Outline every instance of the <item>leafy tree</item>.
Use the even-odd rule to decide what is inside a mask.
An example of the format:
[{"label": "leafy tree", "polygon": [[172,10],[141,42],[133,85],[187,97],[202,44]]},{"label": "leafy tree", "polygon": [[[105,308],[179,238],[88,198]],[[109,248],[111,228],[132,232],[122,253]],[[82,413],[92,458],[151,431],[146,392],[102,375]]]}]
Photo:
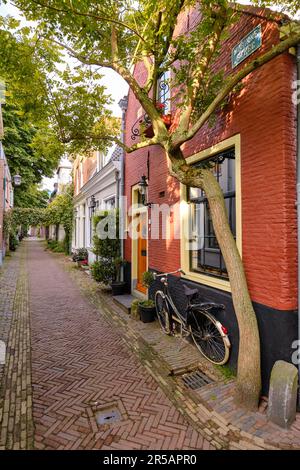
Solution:
[{"label": "leafy tree", "polygon": [[41,207],[47,204],[48,195],[47,191],[39,191],[38,186],[44,176],[51,177],[57,165],[62,154],[62,145],[48,127],[48,129],[38,128],[33,126],[30,119],[21,113],[20,109],[7,103],[3,110],[3,117],[5,133],[4,134],[3,144],[10,169],[11,175],[21,174],[21,185],[15,188],[14,195],[14,202],[17,207],[33,207],[37,206]]},{"label": "leafy tree", "polygon": [[6,239],[15,239],[17,233],[21,230],[22,233],[26,233],[30,225],[31,226],[37,226],[45,224],[45,209],[35,208],[16,208],[16,207],[4,213],[4,235]]},{"label": "leafy tree", "polygon": [[71,185],[66,187],[64,192],[56,196],[53,200],[47,207],[45,210],[45,216],[44,225],[48,226],[51,225],[62,225],[64,229],[65,233],[65,238],[64,243],[66,252],[69,253],[70,249],[70,242],[72,230],[73,222],[73,186]]},{"label": "leafy tree", "polygon": [[[6,84],[6,102],[3,106],[4,129],[5,133],[3,143],[12,175],[19,173],[22,178],[22,185],[15,190],[15,204],[23,207],[27,204],[39,204],[44,198],[45,194],[38,194],[38,185],[44,176],[51,177],[60,159],[64,152],[71,153],[84,148],[89,140],[84,137],[91,128],[105,129],[110,125],[111,132],[117,133],[119,129],[119,121],[112,119],[110,111],[104,109],[103,105],[109,103],[109,99],[99,81],[101,75],[95,71],[92,75],[89,67],[67,67],[62,62],[61,48],[50,43],[27,27],[21,27],[18,21],[12,18],[0,18],[0,77]],[[103,142],[96,147],[106,149],[107,143]],[[93,146],[88,142],[89,150]]]},{"label": "leafy tree", "polygon": [[49,194],[47,190],[42,190],[36,185],[31,185],[23,190],[25,191],[20,191],[19,188],[15,188],[14,197],[15,201],[14,202],[15,207],[22,208],[44,208],[47,206],[49,198]]},{"label": "leafy tree", "polygon": [[[171,174],[183,184],[203,189],[208,199],[215,233],[225,261],[230,281],[233,301],[239,325],[240,337],[237,383],[237,399],[249,408],[256,407],[261,390],[259,336],[256,317],[252,306],[242,262],[229,226],[223,195],[220,187],[209,168],[204,166],[195,168],[187,164],[182,151],[183,144],[193,138],[196,134],[218,111],[246,76],[300,42],[300,35],[297,25],[291,27],[288,37],[274,46],[254,60],[248,60],[236,71],[227,74],[221,69],[216,76],[215,67],[223,39],[228,36],[231,25],[238,20],[242,8],[237,2],[200,0],[141,0],[133,2],[126,0],[26,0],[15,0],[15,4],[22,10],[28,19],[37,21],[39,35],[66,49],[72,57],[89,66],[110,68],[117,72],[127,83],[152,122],[154,133],[153,138],[145,138],[130,148],[126,148],[128,153],[147,146],[160,145],[169,159]],[[174,99],[178,111],[175,116],[177,125],[168,129],[156,105],[156,85],[161,73],[170,68],[173,72],[172,86],[178,91]],[[174,34],[179,18],[189,8],[197,8],[201,6],[201,23],[194,25],[188,35],[178,32]],[[114,138],[104,126],[92,127],[83,130],[91,140]],[[132,74],[132,65],[142,61],[148,74],[144,83],[140,83]],[[78,137],[72,126],[68,134],[68,140]],[[283,2],[288,8],[292,2]]]}]

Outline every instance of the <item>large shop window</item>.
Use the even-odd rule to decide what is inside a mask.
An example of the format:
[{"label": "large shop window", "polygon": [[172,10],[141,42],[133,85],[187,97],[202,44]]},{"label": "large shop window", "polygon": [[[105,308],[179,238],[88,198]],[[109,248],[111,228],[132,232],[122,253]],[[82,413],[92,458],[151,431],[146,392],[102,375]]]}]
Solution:
[{"label": "large shop window", "polygon": [[[197,272],[228,279],[225,263],[215,235],[207,199],[204,192],[197,188],[188,188],[188,200],[190,204],[190,220],[191,240],[190,261],[190,271]],[[236,191],[235,164],[235,150],[231,149],[224,152],[220,153],[204,161],[210,163],[211,168],[221,187],[223,192],[231,229],[235,238],[236,236]],[[203,166],[203,160],[193,166]]]}]

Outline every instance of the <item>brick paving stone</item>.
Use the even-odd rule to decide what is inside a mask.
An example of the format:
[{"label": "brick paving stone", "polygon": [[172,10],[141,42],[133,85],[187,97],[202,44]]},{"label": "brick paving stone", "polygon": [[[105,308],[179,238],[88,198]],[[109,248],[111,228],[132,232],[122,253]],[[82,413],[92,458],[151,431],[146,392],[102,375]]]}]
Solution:
[{"label": "brick paving stone", "polygon": [[[191,425],[180,415],[158,385],[124,343],[122,336],[81,294],[70,277],[51,254],[44,251],[43,245],[38,242],[27,242],[29,254],[28,265],[30,285],[30,301],[32,324],[32,363],[33,413],[35,425],[35,448],[54,449],[150,449],[156,445],[163,449],[167,449],[171,446],[183,449],[186,433],[192,430]],[[102,430],[98,427],[90,407],[92,402],[98,402],[98,407],[117,400],[121,401],[126,411],[126,418],[110,427]],[[196,431],[195,445],[204,442]],[[84,424],[89,415],[89,424]]]},{"label": "brick paving stone", "polygon": [[7,351],[5,365],[0,377],[1,382],[0,397],[0,431],[0,447],[7,449],[31,449],[33,442],[33,420],[32,415],[30,341],[30,318],[28,292],[26,272],[26,245],[23,244],[4,267],[0,280],[1,293],[0,300],[0,339],[6,343]]},{"label": "brick paving stone", "polygon": [[[7,345],[10,328],[13,315],[13,306],[15,293],[19,270],[20,256],[21,256],[19,250],[10,257],[6,257],[4,265],[0,269],[0,293],[1,291],[0,300],[0,340],[4,342]],[[0,365],[0,386],[4,371],[4,365]]]},{"label": "brick paving stone", "polygon": [[[258,412],[247,412],[235,406],[233,399],[234,380],[224,381],[218,369],[216,370],[202,358],[199,362],[199,368],[208,375],[212,377],[216,382],[200,389],[199,391],[192,393],[180,385],[180,376],[177,381],[177,386],[172,388],[173,397],[177,400],[177,408],[183,412],[189,417],[192,424],[203,436],[203,430],[208,429],[209,433],[205,436],[208,441],[217,442],[223,448],[230,448],[231,439],[238,449],[245,445],[242,435],[245,430],[250,438],[249,447],[253,448],[259,443],[255,440],[260,436],[260,446],[266,449],[273,448],[286,448],[287,444],[286,431],[267,421],[265,400],[260,405]],[[192,352],[193,346],[188,344],[189,350],[182,351],[177,338],[171,338],[162,334],[159,327],[156,323],[144,324],[133,319],[115,306],[109,295],[99,287],[95,287],[96,282],[77,270],[72,270],[72,277],[80,287],[83,279],[83,288],[93,300],[94,304],[99,306],[103,301],[108,307],[108,312],[115,313],[114,322],[123,326],[129,338],[133,335],[128,330],[138,332],[154,353],[153,357],[158,356],[169,372],[177,365],[172,352],[167,352],[170,348],[174,351],[181,351],[184,364],[189,364],[188,358],[183,356]],[[290,448],[300,448],[300,414],[297,414],[296,421],[288,433]],[[157,359],[151,359],[152,371],[148,365],[149,372],[155,378],[160,369],[155,367]],[[223,426],[219,424],[213,412],[223,420]],[[225,432],[228,425],[228,433]],[[242,445],[237,444],[242,441]],[[208,435],[212,432],[213,436]],[[259,434],[255,433],[259,430]]]},{"label": "brick paving stone", "polygon": [[[234,380],[224,382],[219,371],[200,357],[196,349],[185,340],[170,338],[162,334],[157,324],[144,324],[133,319],[116,306],[108,293],[63,257],[46,252],[41,242],[24,242],[0,272],[0,338],[7,344],[6,367],[0,367],[0,449],[48,449],[104,449],[108,450],[143,449],[238,449],[300,449],[300,414],[288,432],[267,421],[266,411],[267,403],[264,399],[257,412],[247,412],[236,407],[233,400]],[[216,382],[195,391],[185,389],[179,374],[196,364]],[[98,426],[93,413],[100,407],[113,404],[119,407],[122,417],[121,422]],[[28,296],[28,276],[30,285],[30,303]],[[26,259],[27,248],[30,255]]]}]

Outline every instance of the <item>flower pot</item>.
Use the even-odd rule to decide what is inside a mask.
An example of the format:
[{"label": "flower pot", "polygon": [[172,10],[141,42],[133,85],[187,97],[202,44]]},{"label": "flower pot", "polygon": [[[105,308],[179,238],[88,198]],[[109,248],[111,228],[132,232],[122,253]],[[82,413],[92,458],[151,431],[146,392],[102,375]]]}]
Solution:
[{"label": "flower pot", "polygon": [[169,128],[171,126],[172,122],[172,118],[171,114],[165,114],[167,115],[163,115],[162,118],[167,128]]},{"label": "flower pot", "polygon": [[122,295],[124,295],[126,292],[126,283],[124,282],[118,282],[116,281],[111,283],[112,292],[113,296]]},{"label": "flower pot", "polygon": [[78,260],[77,262],[77,266],[79,267],[83,266],[87,266],[88,265],[87,260]]},{"label": "flower pot", "polygon": [[143,323],[147,323],[152,322],[155,320],[156,312],[155,306],[153,307],[147,307],[140,305],[139,304],[138,309],[140,316],[140,318]]}]

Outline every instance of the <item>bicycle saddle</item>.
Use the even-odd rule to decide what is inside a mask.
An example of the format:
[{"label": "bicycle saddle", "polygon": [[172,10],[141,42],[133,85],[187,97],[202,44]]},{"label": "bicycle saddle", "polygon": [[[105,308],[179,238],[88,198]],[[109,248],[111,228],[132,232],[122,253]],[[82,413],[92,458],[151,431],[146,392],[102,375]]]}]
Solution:
[{"label": "bicycle saddle", "polygon": [[186,296],[190,299],[191,299],[195,296],[199,294],[199,293],[198,289],[192,289],[187,286],[184,284],[183,283],[184,288],[184,292]]}]

